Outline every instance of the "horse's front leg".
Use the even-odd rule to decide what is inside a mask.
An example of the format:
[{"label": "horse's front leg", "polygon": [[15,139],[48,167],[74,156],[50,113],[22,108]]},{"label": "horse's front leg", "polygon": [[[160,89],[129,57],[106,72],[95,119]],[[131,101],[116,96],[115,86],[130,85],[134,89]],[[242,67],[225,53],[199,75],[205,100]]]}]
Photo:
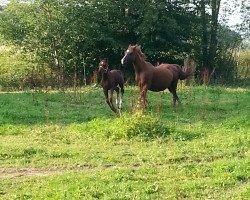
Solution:
[{"label": "horse's front leg", "polygon": [[114,106],[113,103],[113,93],[114,89],[113,88],[110,90],[110,94],[109,101],[112,107],[111,109],[115,112],[117,112],[117,111]]},{"label": "horse's front leg", "polygon": [[107,104],[108,104],[112,111],[116,112],[116,111],[111,104],[110,100],[108,96],[108,90],[103,90]]},{"label": "horse's front leg", "polygon": [[143,86],[142,88],[141,86],[141,100],[143,107],[143,109],[146,109],[147,105],[147,95],[148,87],[147,86]]}]

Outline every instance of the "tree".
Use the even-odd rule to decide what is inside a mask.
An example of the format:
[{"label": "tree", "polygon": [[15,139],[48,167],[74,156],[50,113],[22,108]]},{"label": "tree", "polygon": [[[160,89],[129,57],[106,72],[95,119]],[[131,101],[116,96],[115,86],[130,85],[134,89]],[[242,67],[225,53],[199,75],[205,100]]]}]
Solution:
[{"label": "tree", "polygon": [[[220,6],[220,0],[184,1],[146,0],[140,0],[136,1],[132,0],[92,0],[88,1],[80,0],[28,0],[24,1],[18,0],[12,0],[0,14],[0,19],[1,23],[0,32],[6,41],[16,45],[42,69],[44,69],[44,77],[49,80],[44,83],[62,87],[65,85],[82,84],[83,69],[82,65],[84,60],[86,67],[87,76],[90,76],[97,67],[99,58],[109,57],[110,66],[119,65],[123,52],[129,44],[140,43],[149,60],[151,63],[161,62],[176,63],[183,64],[184,58],[188,55],[192,57],[197,61],[199,70],[203,71],[207,71],[208,77],[204,82],[208,82],[209,78],[214,70],[219,68],[225,60],[221,59],[227,56],[228,49],[223,49],[224,46],[222,38],[233,38],[225,36],[231,35],[230,31],[222,31],[224,27],[219,24],[218,17]],[[229,45],[225,48],[232,48]],[[221,33],[225,34],[223,37]]]},{"label": "tree", "polygon": [[[215,71],[216,58],[216,54],[218,42],[217,33],[218,35],[218,19],[220,7],[220,0],[210,0],[212,1],[201,0],[199,6],[200,6],[202,22],[202,52],[203,78],[203,82],[204,84],[208,84],[212,73],[214,69]],[[211,9],[211,18],[206,12],[206,8],[207,4]]]}]

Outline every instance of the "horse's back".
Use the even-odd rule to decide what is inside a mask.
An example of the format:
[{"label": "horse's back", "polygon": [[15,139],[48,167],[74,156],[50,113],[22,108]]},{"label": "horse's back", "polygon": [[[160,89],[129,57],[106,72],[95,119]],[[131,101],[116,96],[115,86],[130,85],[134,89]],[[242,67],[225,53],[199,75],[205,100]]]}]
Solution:
[{"label": "horse's back", "polygon": [[159,65],[160,66],[154,67],[152,79],[151,84],[149,89],[152,91],[156,91],[156,92],[165,90],[167,88],[171,85],[173,78],[173,76],[171,72],[167,67]]},{"label": "horse's back", "polygon": [[161,64],[164,66],[169,69],[172,73],[175,80],[183,80],[185,79],[193,73],[191,68],[186,69],[188,70],[183,70],[182,66],[181,66],[177,64]]},{"label": "horse's back", "polygon": [[122,74],[121,70],[119,70],[113,69],[115,70],[111,70],[110,72],[112,75],[114,79],[117,83],[117,84],[121,83],[119,84],[124,84],[124,80],[123,73]]},{"label": "horse's back", "polygon": [[180,75],[181,70],[182,72],[180,65],[176,64],[162,64],[158,66],[158,67],[167,69],[168,71],[168,73],[172,74],[174,80],[178,80]]}]

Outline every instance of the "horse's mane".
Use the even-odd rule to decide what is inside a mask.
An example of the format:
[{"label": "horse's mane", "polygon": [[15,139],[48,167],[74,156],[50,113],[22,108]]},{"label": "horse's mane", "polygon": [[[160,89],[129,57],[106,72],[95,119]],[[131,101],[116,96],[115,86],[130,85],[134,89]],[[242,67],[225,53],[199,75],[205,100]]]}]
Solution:
[{"label": "horse's mane", "polygon": [[135,51],[136,49],[138,53],[141,58],[146,61],[147,57],[145,55],[141,50],[141,46],[135,45]]}]

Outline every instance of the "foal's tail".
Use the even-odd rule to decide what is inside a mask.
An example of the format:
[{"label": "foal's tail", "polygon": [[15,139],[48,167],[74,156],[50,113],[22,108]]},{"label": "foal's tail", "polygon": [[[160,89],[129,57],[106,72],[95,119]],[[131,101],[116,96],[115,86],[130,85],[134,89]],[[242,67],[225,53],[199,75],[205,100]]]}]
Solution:
[{"label": "foal's tail", "polygon": [[193,74],[193,72],[192,68],[184,67],[182,69],[180,65],[179,68],[179,73],[180,71],[179,75],[179,79],[182,80],[186,79],[187,78],[191,75]]}]

